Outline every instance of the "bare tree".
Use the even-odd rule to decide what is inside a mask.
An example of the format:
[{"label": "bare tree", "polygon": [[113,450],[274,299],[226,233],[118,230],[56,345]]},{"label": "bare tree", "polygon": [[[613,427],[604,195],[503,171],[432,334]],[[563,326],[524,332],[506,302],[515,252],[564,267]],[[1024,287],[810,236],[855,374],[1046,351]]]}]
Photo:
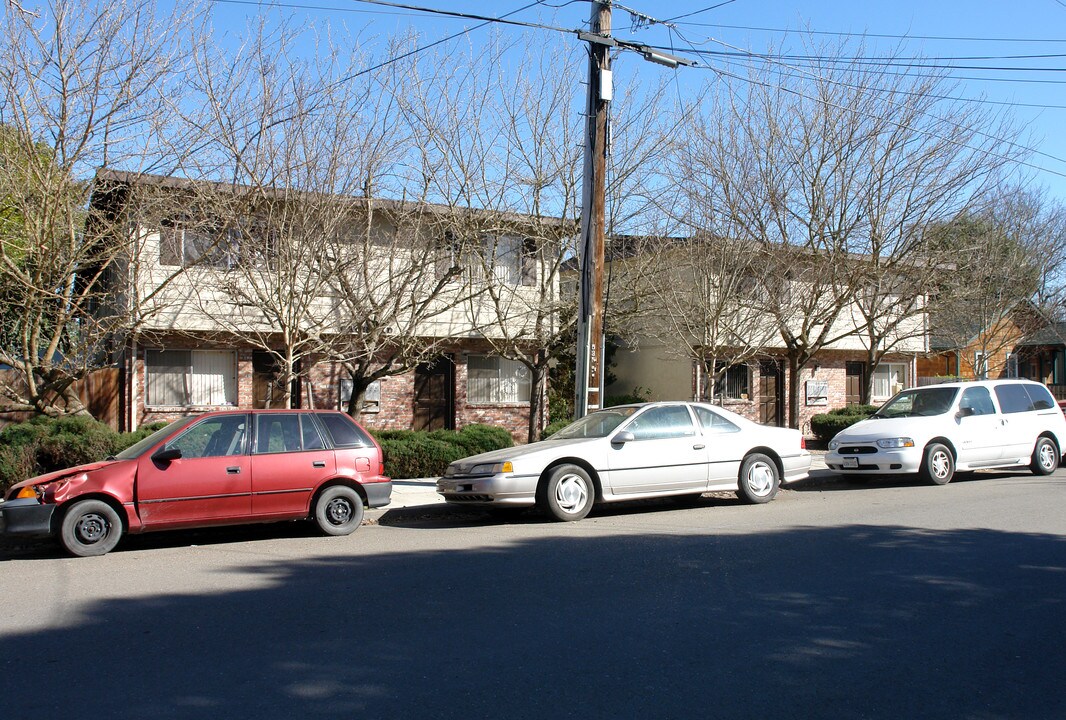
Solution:
[{"label": "bare tree", "polygon": [[14,4],[4,4],[0,48],[0,176],[4,221],[0,241],[0,313],[4,326],[0,363],[14,368],[14,380],[0,386],[10,408],[51,414],[86,413],[71,385],[91,370],[111,364],[110,341],[137,323],[139,315],[128,297],[114,295],[113,277],[124,274],[131,255],[125,218],[87,205],[96,167],[118,164],[136,170],[174,168],[182,158],[162,150],[160,140],[178,132],[168,104],[181,97],[180,73],[188,57],[187,40],[201,34],[202,7],[192,3],[166,10],[152,0],[124,0],[103,4],[50,0],[31,15]]},{"label": "bare tree", "polygon": [[1003,362],[998,361],[1014,349],[1020,337],[1046,324],[1047,318],[1039,304],[1047,266],[1045,262],[1050,245],[1061,241],[1044,235],[1045,225],[1030,214],[1031,208],[1013,205],[1025,196],[1009,194],[981,210],[964,213],[948,222],[936,224],[928,229],[928,239],[932,252],[942,258],[941,274],[931,301],[931,332],[938,347],[954,351],[958,358],[958,371],[980,377],[1003,370]]},{"label": "bare tree", "polygon": [[895,315],[911,319],[923,310],[920,302],[900,305],[901,284],[882,279],[916,263],[922,225],[959,207],[1005,162],[1015,156],[995,119],[976,112],[960,112],[956,104],[941,102],[943,82],[886,74],[875,65],[853,60],[856,51],[819,47],[813,54],[825,59],[804,70],[769,62],[744,77],[730,74],[715,101],[691,129],[693,139],[678,149],[685,198],[720,233],[758,246],[763,267],[757,304],[774,322],[788,361],[789,425],[798,426],[800,370],[822,349],[855,332],[866,333],[873,365],[892,347],[890,340],[907,333]]}]

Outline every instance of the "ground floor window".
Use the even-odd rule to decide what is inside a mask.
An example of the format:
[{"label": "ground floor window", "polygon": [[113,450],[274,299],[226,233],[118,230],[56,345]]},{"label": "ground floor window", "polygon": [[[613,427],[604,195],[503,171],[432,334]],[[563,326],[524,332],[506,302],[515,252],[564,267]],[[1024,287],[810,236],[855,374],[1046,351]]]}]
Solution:
[{"label": "ground floor window", "polygon": [[528,368],[522,363],[496,356],[484,355],[470,355],[468,359],[467,399],[468,403],[529,403],[531,388],[531,375]]},{"label": "ground floor window", "polygon": [[194,406],[231,406],[237,404],[236,352],[219,350],[145,350],[145,404],[149,406],[187,407]]},{"label": "ground floor window", "polygon": [[[730,400],[748,400],[750,396],[750,368],[746,365],[729,365],[715,382],[714,397],[717,401]],[[720,360],[716,364],[716,374],[722,371],[725,364]]]},{"label": "ground floor window", "polygon": [[901,363],[880,363],[873,373],[872,401],[877,402],[883,402],[887,400],[906,386],[906,365]]}]

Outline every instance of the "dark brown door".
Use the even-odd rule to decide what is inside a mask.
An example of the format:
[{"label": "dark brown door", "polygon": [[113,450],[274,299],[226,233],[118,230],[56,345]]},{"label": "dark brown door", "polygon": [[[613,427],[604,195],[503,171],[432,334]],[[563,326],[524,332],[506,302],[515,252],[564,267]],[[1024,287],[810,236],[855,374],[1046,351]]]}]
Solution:
[{"label": "dark brown door", "polygon": [[[285,408],[284,390],[284,383],[280,381],[280,367],[276,357],[271,353],[263,351],[254,351],[252,357],[253,379],[253,408],[257,409],[276,408]],[[292,396],[291,407],[298,407],[300,391],[298,381],[294,381],[291,388]]]},{"label": "dark brown door", "polygon": [[413,430],[454,429],[454,364],[450,358],[443,356],[432,362],[420,364],[415,370],[414,383],[414,397]]},{"label": "dark brown door", "polygon": [[759,396],[759,421],[765,424],[783,426],[783,388],[781,365],[776,361],[763,361],[760,365]]},{"label": "dark brown door", "polygon": [[862,390],[864,382],[865,366],[864,362],[846,362],[846,404],[858,404],[861,402]]}]

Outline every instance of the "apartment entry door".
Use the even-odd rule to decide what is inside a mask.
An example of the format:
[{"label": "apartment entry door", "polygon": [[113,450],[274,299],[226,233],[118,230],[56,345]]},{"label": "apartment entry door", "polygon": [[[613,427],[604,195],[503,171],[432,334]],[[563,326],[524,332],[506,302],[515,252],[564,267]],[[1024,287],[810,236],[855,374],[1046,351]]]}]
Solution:
[{"label": "apartment entry door", "polygon": [[846,362],[846,404],[859,404],[861,401],[862,387],[864,383],[865,367],[865,363],[852,361]]},{"label": "apartment entry door", "polygon": [[414,388],[413,429],[418,430],[455,429],[455,404],[454,400],[455,372],[454,362],[447,356],[442,356],[433,361],[416,366],[414,377]]},{"label": "apartment entry door", "polygon": [[784,401],[783,397],[784,389],[783,375],[780,362],[775,360],[767,360],[760,363],[759,398],[759,422],[769,425],[784,426]]}]

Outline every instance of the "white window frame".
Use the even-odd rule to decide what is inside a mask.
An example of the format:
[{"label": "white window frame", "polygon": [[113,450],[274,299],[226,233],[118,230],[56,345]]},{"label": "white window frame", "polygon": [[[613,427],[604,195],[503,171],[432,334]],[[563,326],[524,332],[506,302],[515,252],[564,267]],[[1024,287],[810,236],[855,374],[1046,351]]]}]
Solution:
[{"label": "white window frame", "polygon": [[976,351],[974,355],[974,374],[976,379],[987,379],[989,371],[988,354],[983,351]]},{"label": "white window frame", "polygon": [[473,405],[529,404],[531,389],[531,374],[526,366],[520,362],[493,355],[472,354],[467,356],[467,403]]},{"label": "white window frame", "polygon": [[1006,377],[1009,378],[1019,378],[1019,359],[1017,353],[1011,352],[1006,353],[1005,367]]},{"label": "white window frame", "polygon": [[[174,348],[145,348],[143,361],[144,365],[145,406],[154,408],[167,407],[236,407],[238,398],[238,365],[236,352],[231,350],[194,350]],[[153,353],[172,352],[172,365],[161,365],[149,363]],[[181,357],[178,353],[187,353],[187,357]]]},{"label": "white window frame", "polygon": [[874,370],[872,374],[872,395],[871,400],[875,403],[885,402],[899,391],[908,386],[908,365],[904,363],[881,363]]}]

